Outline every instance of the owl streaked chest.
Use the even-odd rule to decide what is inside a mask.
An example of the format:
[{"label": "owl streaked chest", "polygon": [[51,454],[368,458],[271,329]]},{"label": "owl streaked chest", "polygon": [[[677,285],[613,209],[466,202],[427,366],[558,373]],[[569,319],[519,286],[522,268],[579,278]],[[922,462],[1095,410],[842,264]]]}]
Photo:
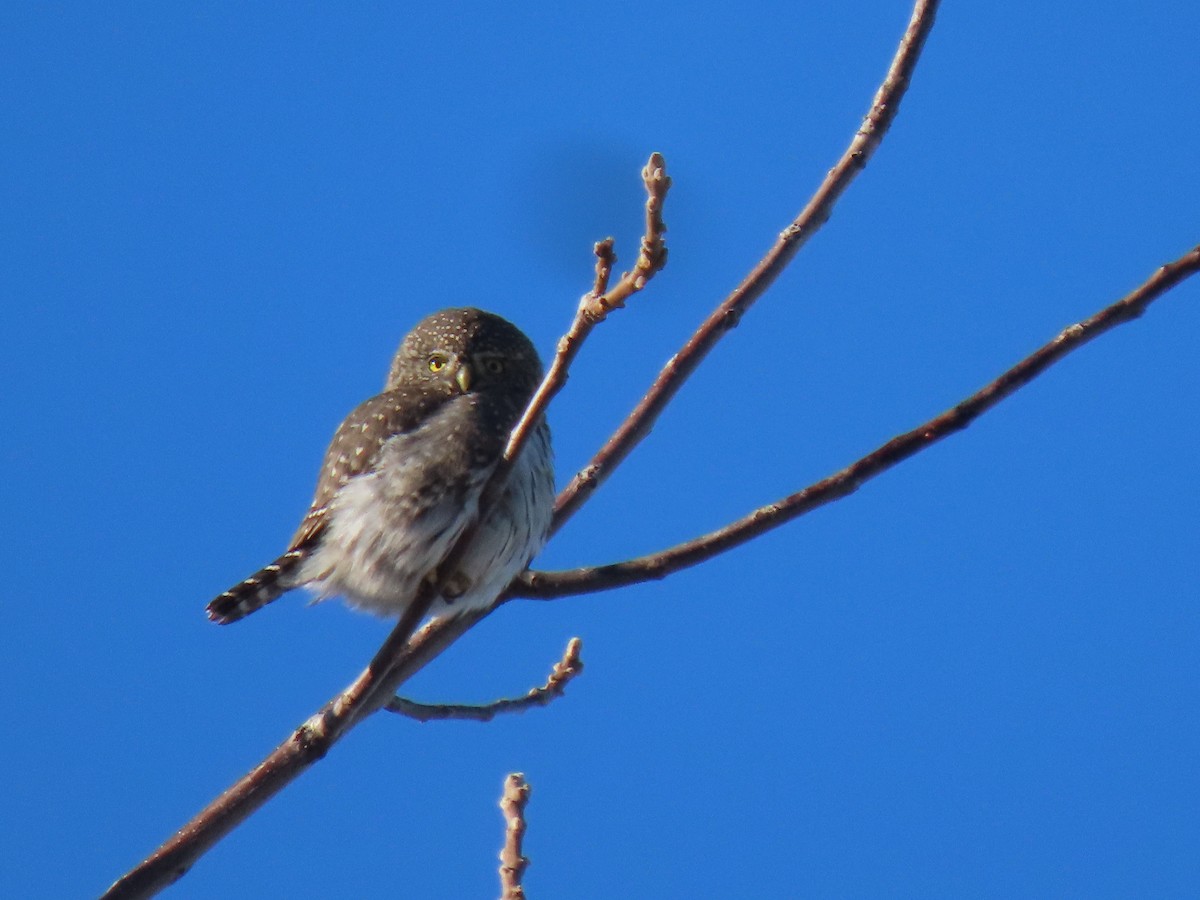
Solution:
[{"label": "owl streaked chest", "polygon": [[[511,426],[496,421],[473,397],[462,396],[448,404],[410,431],[387,438],[377,450],[369,470],[347,481],[331,500],[326,531],[305,572],[321,596],[342,595],[353,605],[386,615],[399,615],[426,576],[433,572],[469,524],[476,520],[481,491],[494,470]],[[548,533],[554,498],[553,471],[548,429],[543,423],[514,468],[502,494],[460,564],[468,590],[452,606],[462,608],[488,602],[509,583],[543,545]]]}]

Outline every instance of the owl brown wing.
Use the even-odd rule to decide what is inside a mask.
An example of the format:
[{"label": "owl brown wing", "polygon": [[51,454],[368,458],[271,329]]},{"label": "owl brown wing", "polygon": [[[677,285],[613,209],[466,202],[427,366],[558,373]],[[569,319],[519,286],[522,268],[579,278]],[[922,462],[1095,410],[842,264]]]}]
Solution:
[{"label": "owl brown wing", "polygon": [[324,529],[331,500],[350,479],[370,471],[376,463],[381,448],[389,438],[414,430],[431,414],[451,397],[448,391],[433,391],[416,387],[401,387],[370,398],[354,409],[338,428],[324,458],[312,504],[291,542],[290,550],[311,546]]}]

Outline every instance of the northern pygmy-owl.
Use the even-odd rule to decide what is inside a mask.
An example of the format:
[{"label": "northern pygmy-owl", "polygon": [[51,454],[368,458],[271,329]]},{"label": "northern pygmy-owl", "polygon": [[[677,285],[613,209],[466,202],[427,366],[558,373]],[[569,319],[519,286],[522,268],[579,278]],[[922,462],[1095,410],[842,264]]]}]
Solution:
[{"label": "northern pygmy-owl", "polygon": [[[445,309],[424,319],[404,338],[394,358],[383,392],[359,405],[339,427],[326,454],[312,503],[285,554],[208,604],[209,619],[222,624],[238,620],[296,587],[309,586],[320,599],[338,594],[355,607],[398,618],[415,596],[423,579],[447,575],[436,570],[463,531],[477,516],[481,491],[503,453],[508,437],[542,378],[542,364],[530,340],[509,321],[475,308]],[[526,566],[547,539],[554,499],[554,481],[549,429],[544,421],[538,425],[501,494],[430,611],[438,616],[488,604]]]}]

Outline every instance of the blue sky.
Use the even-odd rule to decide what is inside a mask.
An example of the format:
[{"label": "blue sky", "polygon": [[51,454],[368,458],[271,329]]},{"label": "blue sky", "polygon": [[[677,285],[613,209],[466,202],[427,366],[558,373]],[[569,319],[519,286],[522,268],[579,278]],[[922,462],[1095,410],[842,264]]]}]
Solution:
[{"label": "blue sky", "polygon": [[[552,414],[561,483],[584,463],[691,329],[764,251],[841,152],[866,109],[910,12],[905,2],[747,4],[709,10],[671,2],[441,6],[13,5],[0,15],[0,330],[0,401],[8,734],[0,746],[5,799],[0,896],[93,896],[175,830],[355,675],[388,631],[385,622],[295,595],[236,627],[209,625],[204,603],[281,550],[308,502],[322,451],[341,417],[380,386],[396,343],[414,321],[443,305],[479,304],[514,319],[548,355],[591,277],[591,242],[612,233],[628,262],[640,228],[640,165],[657,149],[676,180],[667,208],[671,263],[649,290],[595,334]],[[481,725],[374,718],[204,858],[169,897],[494,897],[503,776],[522,770],[532,783],[527,884],[531,897],[1194,896],[1200,889],[1200,691],[1199,282],[1067,360],[978,423],[853,495],[704,567],[618,594],[504,607],[409,686],[416,699],[467,702],[520,693],[543,678],[570,636],[582,636],[587,672],[550,708]],[[543,554],[542,568],[606,562],[668,546],[822,477],[959,400],[1054,334],[1119,296],[1199,241],[1198,23],[1192,3],[948,4],[890,137],[815,240],[695,377],[637,454]]]}]

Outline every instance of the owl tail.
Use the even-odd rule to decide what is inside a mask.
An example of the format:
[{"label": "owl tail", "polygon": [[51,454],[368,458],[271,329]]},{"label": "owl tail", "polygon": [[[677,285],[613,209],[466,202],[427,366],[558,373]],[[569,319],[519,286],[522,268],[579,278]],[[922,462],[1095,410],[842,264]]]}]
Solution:
[{"label": "owl tail", "polygon": [[215,623],[224,625],[234,622],[264,607],[298,584],[294,577],[306,554],[303,549],[292,549],[265,567],[211,601],[207,608],[208,618]]}]

